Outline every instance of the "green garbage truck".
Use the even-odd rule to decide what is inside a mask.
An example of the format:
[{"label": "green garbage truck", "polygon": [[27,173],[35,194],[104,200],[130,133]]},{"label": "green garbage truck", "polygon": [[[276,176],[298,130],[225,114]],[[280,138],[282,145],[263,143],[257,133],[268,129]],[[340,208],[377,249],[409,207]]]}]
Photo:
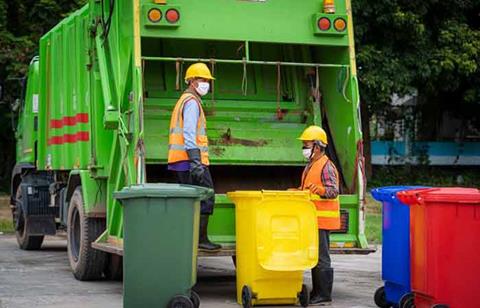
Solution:
[{"label": "green garbage truck", "polygon": [[364,232],[364,175],[358,87],[354,48],[351,8],[349,0],[133,0],[89,0],[87,4],[63,20],[40,39],[39,54],[31,62],[16,124],[17,154],[11,182],[11,202],[18,243],[21,249],[39,249],[45,236],[66,229],[70,264],[76,279],[89,280],[119,273],[123,248],[123,208],[112,194],[131,184],[175,182],[166,167],[170,116],[174,105],[186,86],[182,80],[187,66],[194,62],[205,62],[217,78],[205,100],[212,176],[215,183],[216,205],[208,230],[210,239],[223,245],[222,251],[214,255],[235,255],[235,206],[225,195],[232,190],[281,190],[298,186],[305,163],[297,136],[312,123],[326,128],[330,142],[328,153],[339,169],[341,181],[341,228],[331,235],[332,248],[344,252],[366,252],[368,248]]}]

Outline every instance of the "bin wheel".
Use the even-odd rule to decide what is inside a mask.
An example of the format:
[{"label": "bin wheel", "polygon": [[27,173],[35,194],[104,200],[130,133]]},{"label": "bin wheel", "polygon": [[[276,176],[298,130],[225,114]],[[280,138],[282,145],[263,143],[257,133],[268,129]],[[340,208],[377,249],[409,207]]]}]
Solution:
[{"label": "bin wheel", "polygon": [[195,308],[194,305],[194,304],[190,298],[186,296],[182,295],[177,295],[172,298],[168,304],[167,308]]},{"label": "bin wheel", "polygon": [[307,286],[304,284],[302,284],[302,288],[300,293],[298,295],[299,301],[301,306],[304,307],[308,307],[309,303],[310,297]]},{"label": "bin wheel", "polygon": [[251,289],[249,286],[245,285],[242,289],[242,303],[244,308],[251,308],[252,306],[252,302],[253,294]]},{"label": "bin wheel", "polygon": [[200,298],[198,294],[196,292],[192,290],[191,292],[191,296],[190,298],[194,306],[194,308],[199,308],[200,306]]},{"label": "bin wheel", "polygon": [[414,295],[411,293],[407,293],[402,296],[399,302],[399,308],[412,308],[415,306],[414,303]]},{"label": "bin wheel", "polygon": [[377,306],[381,308],[389,308],[392,306],[386,299],[385,290],[383,286],[379,288],[378,288],[375,293],[374,296],[374,301]]}]

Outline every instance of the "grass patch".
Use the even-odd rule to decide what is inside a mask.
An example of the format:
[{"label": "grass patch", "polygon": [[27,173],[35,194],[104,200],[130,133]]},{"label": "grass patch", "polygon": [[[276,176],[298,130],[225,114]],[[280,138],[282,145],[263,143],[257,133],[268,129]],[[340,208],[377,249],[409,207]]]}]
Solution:
[{"label": "grass patch", "polygon": [[0,221],[0,232],[7,233],[14,233],[14,228],[13,224],[12,219],[7,219],[1,218]]},{"label": "grass patch", "polygon": [[366,214],[365,231],[366,237],[369,244],[381,244],[382,240],[382,210],[381,203],[374,200],[369,192],[365,197]]},{"label": "grass patch", "polygon": [[382,215],[377,213],[371,213],[367,212],[366,217],[365,233],[369,244],[381,244],[382,240]]},{"label": "grass patch", "polygon": [[369,192],[366,193],[365,200],[366,212],[372,213],[381,214],[382,210],[382,208],[381,203],[377,201],[374,199],[373,198]]}]

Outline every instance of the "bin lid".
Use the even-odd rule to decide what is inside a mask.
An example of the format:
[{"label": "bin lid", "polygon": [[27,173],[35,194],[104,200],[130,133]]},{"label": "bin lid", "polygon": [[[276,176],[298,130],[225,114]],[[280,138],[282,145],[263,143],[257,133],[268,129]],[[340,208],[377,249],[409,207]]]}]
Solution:
[{"label": "bin lid", "polygon": [[381,187],[372,189],[371,192],[373,198],[378,201],[391,201],[391,200],[396,198],[397,194],[397,192],[408,190],[419,189],[427,188],[429,187],[421,186],[384,186],[386,187]]},{"label": "bin lid", "polygon": [[184,197],[199,198],[203,199],[213,195],[213,189],[191,185],[162,183],[149,183],[147,184],[143,184],[133,185],[125,187],[120,191],[114,193],[114,198],[121,200],[125,199],[136,198],[174,198]]},{"label": "bin lid", "polygon": [[281,199],[288,198],[298,198],[307,199],[307,200],[311,199],[310,192],[307,190],[266,190],[250,191],[244,190],[246,191],[237,191],[227,192],[227,196],[231,199],[242,198],[283,198]]},{"label": "bin lid", "polygon": [[404,202],[410,205],[419,204],[431,204],[454,203],[476,205],[480,205],[480,190],[475,188],[453,187],[441,187],[437,188],[432,188],[423,190],[413,191],[399,192],[397,196]]}]

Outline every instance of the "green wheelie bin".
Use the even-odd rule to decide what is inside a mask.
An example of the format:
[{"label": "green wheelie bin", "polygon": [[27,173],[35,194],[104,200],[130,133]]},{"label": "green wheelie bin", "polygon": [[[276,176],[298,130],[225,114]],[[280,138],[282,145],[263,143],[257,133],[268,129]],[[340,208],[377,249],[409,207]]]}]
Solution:
[{"label": "green wheelie bin", "polygon": [[124,308],[160,307],[195,308],[199,306],[200,300],[197,294],[190,289],[196,282],[198,235],[200,211],[200,202],[214,192],[209,189],[197,186],[159,183],[129,186],[114,194],[114,197],[122,203],[124,211]]}]

